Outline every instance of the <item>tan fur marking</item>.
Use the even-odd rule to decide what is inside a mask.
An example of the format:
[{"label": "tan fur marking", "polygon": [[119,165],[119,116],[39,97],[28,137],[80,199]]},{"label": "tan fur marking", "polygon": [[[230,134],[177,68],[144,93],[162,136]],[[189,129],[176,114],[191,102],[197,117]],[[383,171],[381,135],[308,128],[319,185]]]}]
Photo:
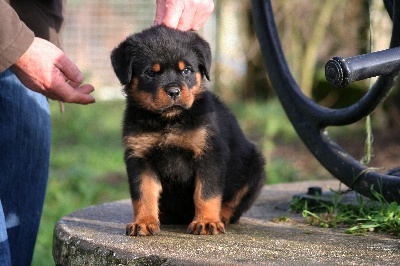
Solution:
[{"label": "tan fur marking", "polygon": [[201,128],[187,131],[177,132],[172,132],[166,135],[164,143],[166,145],[175,146],[184,149],[193,151],[194,157],[201,156],[207,148],[207,144],[208,132],[206,128]]},{"label": "tan fur marking", "polygon": [[196,180],[194,195],[195,215],[191,223],[188,228],[188,231],[194,234],[200,234],[204,235],[209,234],[214,234],[225,233],[225,229],[223,224],[220,219],[220,215],[222,196],[218,195],[212,198],[208,199],[204,199],[202,194],[203,186],[199,177]]},{"label": "tan fur marking", "polygon": [[128,92],[129,95],[141,106],[147,109],[151,108],[152,102],[152,96],[150,93],[138,90],[138,85],[139,83],[138,78],[134,78],[130,89]]},{"label": "tan fur marking", "polygon": [[134,221],[141,220],[152,219],[156,218],[158,221],[158,202],[159,196],[162,190],[161,184],[155,179],[155,175],[150,171],[145,171],[141,176],[141,186],[140,184],[141,198],[137,201],[133,201],[134,215]]},{"label": "tan fur marking", "polygon": [[248,193],[250,187],[246,186],[239,190],[230,202],[223,203],[221,210],[221,220],[227,225],[234,214],[234,212],[239,204],[240,204],[244,196]]},{"label": "tan fur marking", "polygon": [[132,150],[130,154],[129,153],[129,157],[136,157],[143,158],[146,156],[150,149],[151,149],[156,145],[157,145],[161,138],[161,133],[148,133],[144,134],[138,135],[133,135],[127,136],[123,138],[125,149],[129,149]]},{"label": "tan fur marking", "polygon": [[139,82],[138,78],[136,76],[134,79],[133,77],[132,88],[134,90],[136,90],[138,86]]},{"label": "tan fur marking", "polygon": [[152,66],[152,70],[155,72],[160,72],[161,68],[161,67],[159,63],[157,63]]},{"label": "tan fur marking", "polygon": [[183,111],[181,110],[177,110],[179,109],[172,111],[164,113],[161,113],[162,117],[166,119],[171,119],[175,117],[175,116],[180,114]]},{"label": "tan fur marking", "polygon": [[161,88],[157,90],[157,94],[153,96],[150,92],[142,91],[137,89],[138,85],[138,81],[137,78],[135,78],[129,91],[130,96],[143,108],[149,110],[157,112],[165,108],[170,106],[172,102],[170,98],[167,95],[164,89],[162,88]]},{"label": "tan fur marking", "polygon": [[197,81],[196,85],[191,88],[191,89],[193,96],[194,99],[197,99],[198,97],[202,92],[202,88],[201,84],[202,82],[202,78],[200,73],[196,73],[196,81]]},{"label": "tan fur marking", "polygon": [[[161,88],[157,89],[157,93],[153,95],[149,92],[138,90],[139,83],[138,78],[134,78],[131,86],[127,93],[128,93],[130,97],[136,101],[139,105],[145,109],[161,113],[165,118],[171,118],[179,114],[182,110],[178,110],[171,112],[162,112],[162,110],[172,106],[174,102],[166,93],[165,89]],[[203,89],[201,84],[202,78],[200,73],[196,73],[196,79],[197,83],[191,88],[184,86],[181,87],[181,96],[176,100],[175,104],[179,104],[185,108],[190,108],[195,100],[201,95]],[[154,70],[158,68],[153,66]]]},{"label": "tan fur marking", "polygon": [[179,70],[183,71],[186,67],[186,65],[183,61],[179,61],[178,64],[178,66]]},{"label": "tan fur marking", "polygon": [[201,87],[200,86],[202,81],[202,77],[200,73],[197,72],[196,75],[197,86]]},{"label": "tan fur marking", "polygon": [[138,235],[151,235],[156,234],[160,231],[158,215],[159,213],[158,205],[158,201],[162,188],[161,184],[155,179],[155,174],[151,171],[147,170],[142,173],[141,178],[141,184],[140,186],[141,196],[139,200],[132,200],[133,207],[134,213],[133,222],[127,225],[127,235],[137,236]]},{"label": "tan fur marking", "polygon": [[191,107],[194,101],[194,96],[192,91],[189,91],[189,88],[186,86],[182,86],[181,89],[181,96],[178,101],[178,103],[180,103],[188,107]]},{"label": "tan fur marking", "polygon": [[202,128],[186,131],[173,131],[164,134],[156,132],[140,134],[138,135],[131,135],[124,137],[124,144],[125,148],[131,150],[129,157],[135,157],[144,158],[153,147],[157,146],[161,147],[170,146],[178,147],[183,149],[192,151],[195,158],[200,156],[206,151],[207,147],[207,139],[209,134],[206,128]]},{"label": "tan fur marking", "polygon": [[160,88],[158,89],[154,99],[153,100],[152,104],[151,102],[152,108],[156,111],[160,111],[158,110],[163,109],[169,107],[173,102],[169,96],[167,94],[165,89],[164,88]]},{"label": "tan fur marking", "polygon": [[213,222],[219,221],[220,217],[219,216],[221,208],[221,203],[222,199],[221,195],[218,195],[212,198],[205,200],[202,195],[203,186],[198,177],[196,181],[194,196],[195,210],[195,216],[193,220],[194,221],[199,221],[204,220],[215,221]]}]

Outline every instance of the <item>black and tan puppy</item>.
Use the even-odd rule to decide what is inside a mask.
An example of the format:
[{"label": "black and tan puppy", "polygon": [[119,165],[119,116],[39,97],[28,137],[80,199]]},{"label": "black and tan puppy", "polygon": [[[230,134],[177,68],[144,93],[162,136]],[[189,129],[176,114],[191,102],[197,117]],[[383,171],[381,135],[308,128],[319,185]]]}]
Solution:
[{"label": "black and tan puppy", "polygon": [[123,138],[125,149],[125,158],[134,212],[133,222],[127,225],[126,231],[127,235],[154,235],[160,231],[160,224],[173,224],[189,223],[188,232],[195,234],[217,234],[225,232],[225,224],[236,222],[244,211],[250,207],[265,181],[263,157],[254,144],[246,139],[233,115],[218,99],[214,94],[206,90],[203,83],[204,78],[209,79],[211,56],[209,44],[193,32],[183,32],[161,26],[157,26],[130,36],[112,51],[111,58],[115,73],[124,87],[127,99],[123,125]]}]

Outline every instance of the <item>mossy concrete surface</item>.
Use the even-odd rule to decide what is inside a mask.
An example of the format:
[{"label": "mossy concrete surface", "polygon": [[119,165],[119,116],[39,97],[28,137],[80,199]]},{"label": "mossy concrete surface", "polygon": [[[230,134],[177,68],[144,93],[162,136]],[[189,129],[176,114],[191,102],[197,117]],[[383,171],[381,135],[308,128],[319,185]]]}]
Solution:
[{"label": "mossy concrete surface", "polygon": [[[324,229],[306,225],[301,215],[288,212],[284,207],[296,193],[306,193],[309,186],[316,186],[338,188],[339,181],[316,181],[265,186],[260,196],[254,205],[237,224],[227,226],[226,234],[207,236],[190,235],[186,233],[186,225],[162,226],[160,234],[150,237],[125,237],[125,225],[132,220],[132,209],[130,200],[119,201],[86,208],[63,217],[57,224],[54,232],[53,255],[57,265],[400,265],[400,239],[383,234],[371,233],[360,235],[345,234],[343,229]],[[286,222],[273,222],[273,220],[286,220]],[[288,216],[289,219],[274,219]]]}]

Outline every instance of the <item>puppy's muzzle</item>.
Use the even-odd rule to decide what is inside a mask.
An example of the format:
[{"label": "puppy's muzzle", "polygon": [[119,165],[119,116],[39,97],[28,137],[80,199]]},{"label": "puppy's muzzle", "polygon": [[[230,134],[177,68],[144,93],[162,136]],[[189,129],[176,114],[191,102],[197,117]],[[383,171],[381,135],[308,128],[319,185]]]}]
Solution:
[{"label": "puppy's muzzle", "polygon": [[181,89],[179,85],[175,83],[171,83],[166,86],[165,87],[166,94],[173,100],[177,100],[181,95]]}]

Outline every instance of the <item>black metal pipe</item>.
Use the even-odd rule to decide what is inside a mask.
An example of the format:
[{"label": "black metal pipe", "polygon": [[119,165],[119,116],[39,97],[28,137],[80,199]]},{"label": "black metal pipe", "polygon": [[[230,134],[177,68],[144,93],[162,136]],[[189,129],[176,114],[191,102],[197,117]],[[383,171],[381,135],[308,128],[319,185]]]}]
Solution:
[{"label": "black metal pipe", "polygon": [[395,48],[389,49],[372,53],[360,55],[348,58],[343,58],[339,56],[334,57],[327,62],[325,66],[325,76],[328,82],[333,85],[339,87],[345,87],[352,82],[378,76],[389,74],[400,70],[400,46]]},{"label": "black metal pipe", "polygon": [[[372,197],[371,188],[382,192],[383,197],[387,200],[400,202],[400,178],[397,172],[390,172],[386,174],[381,174],[369,169],[351,156],[325,133],[325,127],[343,125],[357,121],[372,112],[379,103],[383,101],[389,92],[395,78],[395,74],[381,76],[370,91],[356,103],[344,109],[333,109],[321,107],[302,94],[287,65],[275,23],[271,0],[252,0],[252,7],[257,34],[267,70],[271,82],[276,91],[280,101],[296,131],[303,142],[318,161],[334,176],[348,186],[365,196]],[[400,47],[400,0],[396,0],[393,6],[393,23],[391,47]]]}]

